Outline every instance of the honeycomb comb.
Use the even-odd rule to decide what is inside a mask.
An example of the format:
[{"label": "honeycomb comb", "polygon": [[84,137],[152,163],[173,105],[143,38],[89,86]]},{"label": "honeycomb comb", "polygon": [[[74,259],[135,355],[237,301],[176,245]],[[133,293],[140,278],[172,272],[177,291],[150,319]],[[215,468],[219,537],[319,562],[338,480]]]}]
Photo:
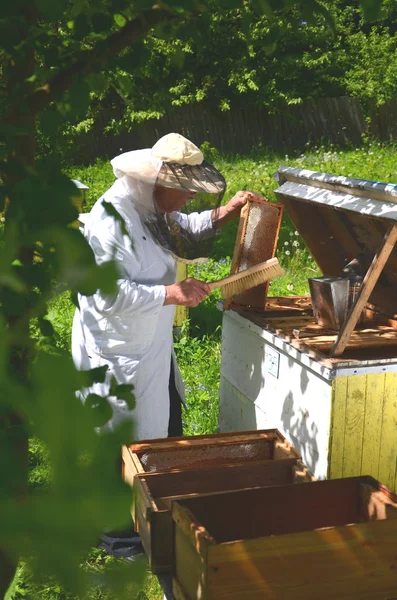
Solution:
[{"label": "honeycomb comb", "polygon": [[[247,269],[253,266],[266,261],[274,257],[276,249],[283,211],[283,205],[269,202],[264,199],[255,199],[246,203],[241,212],[231,268],[231,275]],[[269,282],[265,282],[237,294],[225,300],[224,305],[225,310],[233,305],[248,309],[264,310],[266,301]]]}]

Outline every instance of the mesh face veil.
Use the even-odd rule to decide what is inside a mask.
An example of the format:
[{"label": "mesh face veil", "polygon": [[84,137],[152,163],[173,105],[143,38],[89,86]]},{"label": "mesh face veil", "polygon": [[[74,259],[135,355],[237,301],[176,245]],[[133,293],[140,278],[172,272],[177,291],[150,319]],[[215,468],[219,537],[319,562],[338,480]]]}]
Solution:
[{"label": "mesh face veil", "polygon": [[[212,224],[211,214],[216,217],[226,185],[224,178],[215,167],[205,161],[200,150],[188,140],[178,134],[169,134],[159,140],[152,149],[139,150],[125,153],[115,158],[111,162],[115,174],[123,183],[143,222],[157,242],[183,262],[197,262],[208,259],[216,231]],[[208,220],[208,226],[204,228],[198,225],[197,215],[191,213],[210,211],[201,217]],[[172,197],[176,195],[182,205],[175,209]],[[166,199],[160,204],[159,196]],[[172,189],[178,191],[175,195]]]}]

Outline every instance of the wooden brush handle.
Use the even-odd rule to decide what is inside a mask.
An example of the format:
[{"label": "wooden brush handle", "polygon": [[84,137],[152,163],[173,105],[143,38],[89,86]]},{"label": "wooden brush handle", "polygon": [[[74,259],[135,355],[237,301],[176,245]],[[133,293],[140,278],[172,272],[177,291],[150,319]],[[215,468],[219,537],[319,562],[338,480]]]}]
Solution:
[{"label": "wooden brush handle", "polygon": [[279,263],[277,258],[272,258],[267,261],[260,263],[249,268],[232,275],[225,277],[225,278],[208,283],[211,291],[215,289],[220,288],[227,284],[235,282],[249,275],[257,272],[263,270],[264,266],[268,267],[275,266]]}]

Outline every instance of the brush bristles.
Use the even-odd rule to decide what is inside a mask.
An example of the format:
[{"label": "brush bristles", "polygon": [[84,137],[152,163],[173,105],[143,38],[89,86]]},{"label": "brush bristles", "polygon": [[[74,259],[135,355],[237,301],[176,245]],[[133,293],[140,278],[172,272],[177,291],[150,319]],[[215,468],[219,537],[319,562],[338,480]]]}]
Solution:
[{"label": "brush bristles", "polygon": [[284,271],[278,263],[275,266],[267,267],[255,273],[249,274],[235,281],[223,285],[221,289],[222,298],[225,299],[243,292],[256,286],[278,277],[284,274]]}]

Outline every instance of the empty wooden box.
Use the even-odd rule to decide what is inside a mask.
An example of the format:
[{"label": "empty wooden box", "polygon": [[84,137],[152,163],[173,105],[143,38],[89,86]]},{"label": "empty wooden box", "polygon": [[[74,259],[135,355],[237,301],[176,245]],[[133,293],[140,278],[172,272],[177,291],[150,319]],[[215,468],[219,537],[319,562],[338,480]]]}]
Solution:
[{"label": "empty wooden box", "polygon": [[151,473],[136,475],[134,481],[134,501],[133,516],[136,528],[140,534],[144,548],[153,573],[170,572],[172,568],[172,520],[171,511],[173,501],[182,497],[201,495],[206,493],[292,483],[304,481],[310,481],[310,474],[303,470],[297,458],[287,458],[283,460],[267,460],[256,463],[250,463],[235,465],[217,465],[205,468],[159,473]]},{"label": "empty wooden box", "polygon": [[203,496],[174,502],[172,511],[175,528],[175,574],[173,586],[175,600],[292,600],[344,600],[395,600],[397,596],[397,497],[369,476],[316,482],[307,485],[268,487]]}]

